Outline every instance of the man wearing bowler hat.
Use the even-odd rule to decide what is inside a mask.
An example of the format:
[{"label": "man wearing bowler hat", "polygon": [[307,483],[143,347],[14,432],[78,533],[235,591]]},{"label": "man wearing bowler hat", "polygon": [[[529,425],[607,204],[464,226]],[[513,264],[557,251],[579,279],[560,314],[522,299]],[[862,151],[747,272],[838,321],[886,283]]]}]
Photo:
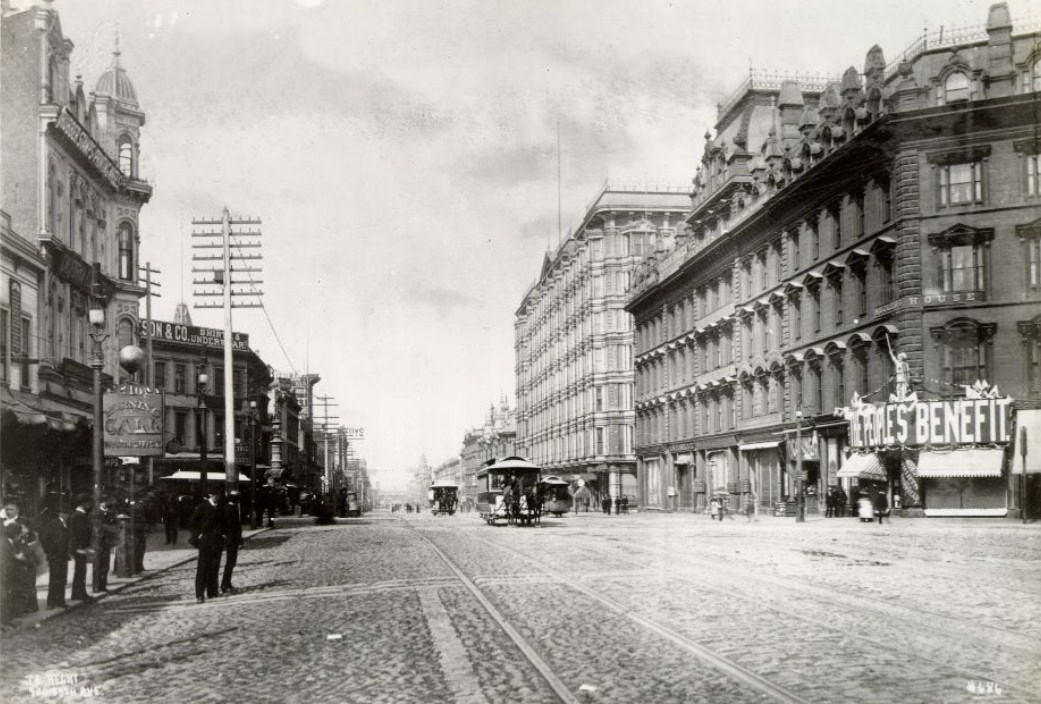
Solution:
[{"label": "man wearing bowler hat", "polygon": [[205,500],[196,507],[188,523],[190,533],[189,542],[198,549],[198,558],[195,585],[197,603],[203,603],[207,597],[214,598],[219,596],[218,579],[224,535],[224,523],[220,506],[220,492],[216,490],[208,490]]},{"label": "man wearing bowler hat", "polygon": [[220,590],[222,594],[235,591],[232,582],[232,574],[237,562],[238,551],[242,544],[242,522],[239,503],[240,493],[233,489],[229,494],[227,501],[223,507],[225,546],[225,561]]}]

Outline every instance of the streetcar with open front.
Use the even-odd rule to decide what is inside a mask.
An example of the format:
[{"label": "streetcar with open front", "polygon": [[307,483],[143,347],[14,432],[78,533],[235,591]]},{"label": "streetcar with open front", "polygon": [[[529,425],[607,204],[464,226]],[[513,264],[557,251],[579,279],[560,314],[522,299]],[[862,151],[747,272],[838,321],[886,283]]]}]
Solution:
[{"label": "streetcar with open front", "polygon": [[512,456],[488,464],[477,472],[476,478],[478,483],[477,506],[479,516],[491,526],[501,520],[511,525],[531,525],[537,523],[540,517],[538,497],[538,486],[541,479],[541,471],[538,466],[518,456]]},{"label": "streetcar with open front", "polygon": [[431,510],[434,515],[453,515],[457,509],[458,503],[458,485],[453,482],[446,480],[438,480],[431,485],[428,495]]}]

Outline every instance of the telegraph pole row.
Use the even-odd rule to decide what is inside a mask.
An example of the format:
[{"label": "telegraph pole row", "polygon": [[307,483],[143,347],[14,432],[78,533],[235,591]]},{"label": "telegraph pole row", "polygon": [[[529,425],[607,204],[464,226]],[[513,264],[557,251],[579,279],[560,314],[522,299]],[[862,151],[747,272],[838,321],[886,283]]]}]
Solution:
[{"label": "telegraph pole row", "polygon": [[194,308],[224,308],[224,401],[225,409],[224,456],[226,488],[230,491],[238,488],[238,471],[235,461],[235,424],[232,308],[262,307],[259,298],[263,292],[255,287],[264,282],[251,276],[262,271],[261,267],[250,264],[262,259],[259,240],[261,220],[252,218],[232,218],[226,206],[220,219],[194,218],[192,237],[201,241],[193,242],[193,261],[202,263],[191,270],[205,275],[192,281],[197,287],[193,294],[200,299],[194,304]]}]

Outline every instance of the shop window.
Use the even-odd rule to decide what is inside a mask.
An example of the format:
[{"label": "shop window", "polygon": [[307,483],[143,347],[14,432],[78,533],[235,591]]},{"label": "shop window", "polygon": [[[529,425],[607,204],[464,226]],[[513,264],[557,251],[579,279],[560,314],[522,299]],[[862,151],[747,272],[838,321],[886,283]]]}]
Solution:
[{"label": "shop window", "polygon": [[957,319],[944,326],[933,328],[931,331],[941,350],[942,380],[952,388],[972,385],[979,380],[991,379],[991,365],[992,341],[996,328],[996,324],[981,324],[969,319]]}]

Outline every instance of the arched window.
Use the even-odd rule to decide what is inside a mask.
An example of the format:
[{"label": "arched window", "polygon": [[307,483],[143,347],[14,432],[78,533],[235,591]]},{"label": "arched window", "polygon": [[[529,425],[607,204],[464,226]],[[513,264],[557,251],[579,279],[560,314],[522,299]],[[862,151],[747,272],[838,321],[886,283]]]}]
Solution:
[{"label": "arched window", "polygon": [[118,274],[120,279],[126,281],[130,281],[134,280],[135,265],[134,256],[134,233],[132,225],[128,222],[124,222],[119,225],[118,238]]},{"label": "arched window", "polygon": [[968,75],[960,71],[955,71],[948,75],[944,82],[943,100],[942,102],[947,104],[958,101],[968,100],[970,97],[970,81]]},{"label": "arched window", "polygon": [[134,157],[132,141],[128,137],[124,137],[119,141],[118,156],[119,169],[126,177],[133,177],[133,163]]},{"label": "arched window", "polygon": [[130,318],[124,317],[118,321],[116,338],[120,349],[127,346],[135,344],[133,329],[133,322]]}]

